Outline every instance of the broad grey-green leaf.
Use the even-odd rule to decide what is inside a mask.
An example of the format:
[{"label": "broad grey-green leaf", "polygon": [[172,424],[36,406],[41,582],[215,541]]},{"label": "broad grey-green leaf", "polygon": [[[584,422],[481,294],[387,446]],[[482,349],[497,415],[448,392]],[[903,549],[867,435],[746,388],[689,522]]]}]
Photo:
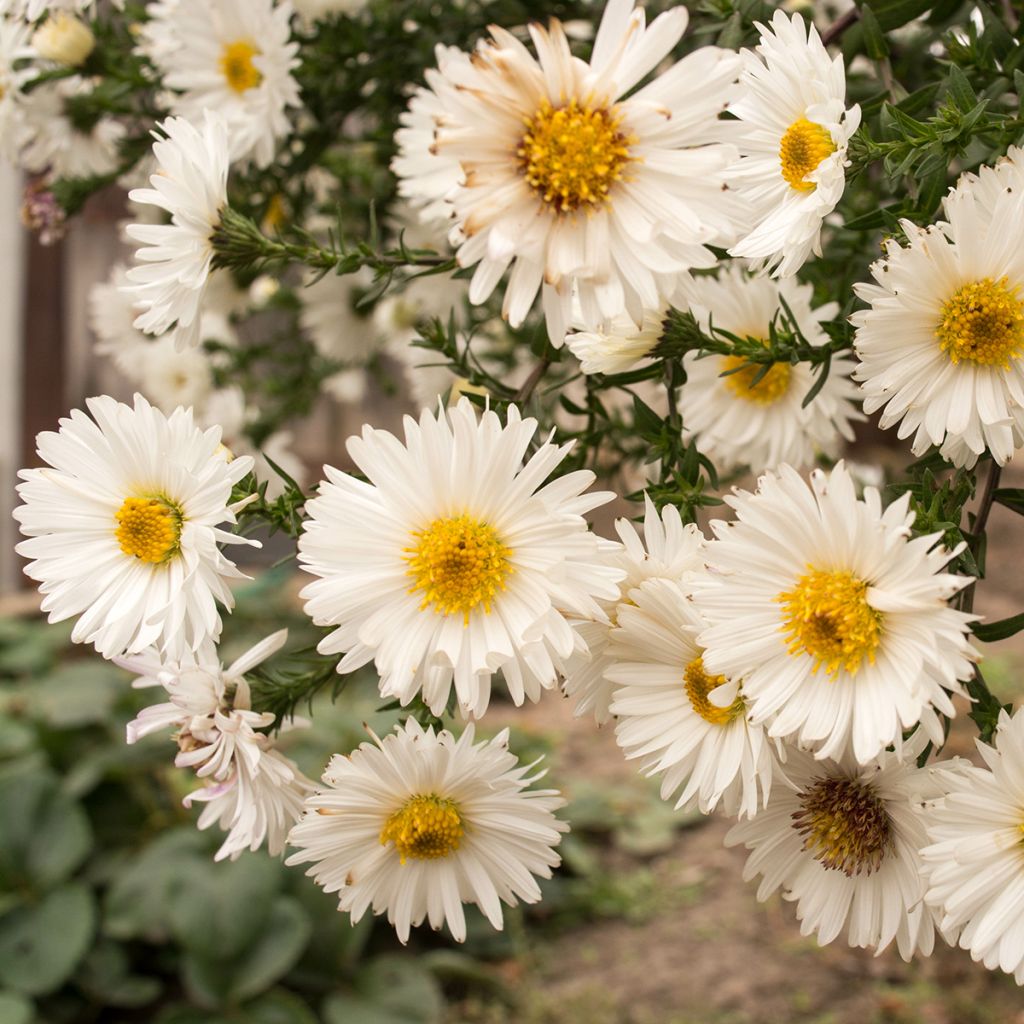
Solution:
[{"label": "broad grey-green leaf", "polygon": [[233,999],[244,1000],[268,989],[287,973],[300,958],[310,937],[311,925],[308,915],[297,901],[287,896],[279,896],[273,903],[269,916],[257,934],[256,942],[244,951],[234,974],[230,993]]}]

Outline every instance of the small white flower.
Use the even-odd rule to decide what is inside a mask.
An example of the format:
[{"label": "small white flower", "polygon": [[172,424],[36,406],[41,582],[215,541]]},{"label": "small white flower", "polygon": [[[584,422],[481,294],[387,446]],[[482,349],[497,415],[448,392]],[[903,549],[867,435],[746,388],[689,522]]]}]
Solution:
[{"label": "small white flower", "polygon": [[945,797],[926,807],[925,818],[930,843],[921,852],[928,886],[927,899],[941,916],[942,932],[958,937],[958,945],[991,970],[998,968],[1013,975],[1018,984],[1024,984],[1024,875],[1022,871],[1024,827],[1024,713],[1018,711],[1012,716],[1001,711],[994,747],[978,742],[978,749],[986,767],[975,767],[963,761],[941,775]]},{"label": "small white flower", "polygon": [[605,330],[589,331],[578,331],[568,334],[565,339],[567,345],[580,362],[583,374],[613,374],[625,372],[641,365],[660,340],[664,329],[665,310],[645,311],[639,326],[625,313],[613,318]]},{"label": "small white flower", "polygon": [[730,251],[732,255],[762,260],[780,276],[793,275],[813,253],[819,256],[822,221],[836,206],[844,191],[847,144],[860,122],[860,106],[845,107],[846,85],[842,55],[831,60],[813,25],[807,26],[800,15],[775,11],[770,28],[759,24],[760,44],[754,52],[744,50],[740,97],[728,108],[740,121],[738,133],[730,137],[740,149],[741,159],[730,169],[729,183],[750,206],[753,227]]},{"label": "small white flower", "polygon": [[695,603],[711,626],[700,635],[708,671],[742,681],[754,721],[767,723],[769,735],[821,746],[816,756],[839,759],[849,750],[864,765],[890,744],[900,745],[902,732],[921,723],[935,744],[945,738],[936,711],[950,717],[956,713],[948,695],[965,693],[959,682],[970,679],[977,655],[968,641],[970,617],[946,603],[971,580],[942,571],[956,553],[939,545],[940,533],[912,538],[908,491],[883,511],[878,491],[869,487],[858,500],[850,475],[841,462],[829,473],[813,471],[810,486],[788,465],[760,477],[757,494],[739,491],[725,501],[736,510],[736,522],[712,521],[715,538],[705,553],[710,571],[695,593]]},{"label": "small white flower", "polygon": [[[805,363],[776,363],[758,380],[762,365],[746,365],[742,356],[699,356],[692,352],[683,359],[688,378],[679,395],[679,409],[687,432],[695,436],[700,451],[710,457],[723,472],[745,465],[760,470],[773,468],[784,462],[800,468],[812,464],[819,453],[836,457],[843,440],[853,440],[852,422],[864,419],[854,403],[859,390],[850,378],[854,363],[839,354],[831,359],[827,381],[809,405],[802,405],[819,372]],[[812,286],[789,279],[777,282],[765,277],[752,277],[733,264],[720,272],[718,277],[696,277],[686,288],[692,313],[705,333],[713,326],[740,337],[753,337],[768,342],[770,325],[782,311],[782,300],[787,304],[803,337],[812,345],[819,346],[829,342],[820,322],[834,318],[838,308],[834,302],[812,310]]]},{"label": "small white flower", "polygon": [[29,43],[30,29],[22,22],[6,18],[0,18],[0,155],[9,162],[16,163],[26,128],[23,103],[22,85],[35,76],[35,70],[31,68],[16,68],[14,63],[22,58]]},{"label": "small white flower", "polygon": [[220,428],[199,431],[190,412],[179,408],[167,417],[136,394],[134,409],[106,396],[86,400],[95,422],[78,409],[61,421],[59,433],[43,432],[37,438],[38,452],[47,467],[21,470],[18,491],[23,503],[13,512],[27,538],[15,549],[30,560],[25,574],[41,583],[42,607],[52,623],[80,615],[72,634],[73,641],[91,643],[105,657],[138,652],[154,644],[168,658],[179,659],[220,634],[221,622],[215,600],[230,610],[234,601],[226,580],[244,577],[217,547],[226,543],[258,544],[225,531],[220,524],[235,522],[229,502],[233,485],[251,470],[252,460],[244,457],[228,461],[220,449]]},{"label": "small white flower", "polygon": [[67,11],[54,11],[34,32],[31,39],[31,47],[39,57],[62,65],[74,67],[80,66],[93,51],[95,44],[95,37],[87,24]]},{"label": "small white flower", "polygon": [[324,788],[306,800],[307,813],[291,832],[288,843],[300,849],[286,863],[312,865],[306,873],[328,892],[338,892],[340,908],[358,922],[369,908],[375,914],[385,913],[404,944],[412,928],[426,919],[435,930],[446,924],[457,942],[467,937],[463,903],[475,903],[494,928],[503,928],[502,903],[537,902],[542,896],[534,877],[548,878],[561,859],[553,850],[568,827],[552,814],[565,803],[554,790],[526,790],[537,778],[508,751],[508,729],[488,741],[476,742],[472,723],[457,740],[449,731],[425,730],[411,717],[391,735],[363,744],[348,756],[334,755],[324,775]]},{"label": "small white flower", "polygon": [[367,6],[369,0],[293,0],[293,6],[297,14],[301,17],[311,21],[329,16],[338,13],[352,17],[362,12]]},{"label": "small white flower", "polygon": [[40,18],[44,13],[58,11],[84,12],[92,8],[96,0],[0,0],[0,15],[7,15],[33,22]]},{"label": "small white flower", "polygon": [[291,761],[274,748],[271,737],[257,730],[273,724],[274,714],[252,712],[246,673],[279,650],[287,640],[287,630],[281,630],[259,642],[225,669],[211,650],[205,648],[197,657],[182,663],[164,662],[153,652],[117,660],[121,666],[140,675],[133,686],[162,686],[171,701],[145,708],[127,728],[129,744],[152,732],[173,727],[179,751],[174,764],[192,768],[205,785],[185,798],[186,807],[194,801],[207,803],[197,825],[202,830],[217,822],[228,834],[214,859],[235,858],[245,849],[255,850],[265,843],[272,856],[282,853],[288,831],[301,815],[304,799],[314,786]]},{"label": "small white flower", "polygon": [[715,263],[709,244],[729,244],[735,237],[736,204],[725,186],[724,172],[736,151],[719,141],[723,133],[718,117],[731,98],[739,63],[736,54],[710,46],[698,48],[640,88],[635,88],[661,64],[682,36],[689,20],[685,6],[674,7],[646,27],[645,13],[630,0],[608,0],[588,63],[573,56],[561,23],[528,26],[537,57],[507,31],[496,26],[471,56],[440,49],[437,74],[428,74],[429,92],[418,92],[398,138],[400,153],[393,167],[402,180],[399,192],[435,217],[449,204],[455,219],[451,236],[460,266],[475,266],[469,301],[482,304],[509,270],[502,313],[514,327],[521,325],[540,292],[549,335],[557,346],[565,339],[577,302],[584,327],[593,332],[625,312],[639,324],[645,310],[661,306],[680,272]]},{"label": "small white flower", "polygon": [[172,113],[197,122],[206,110],[217,110],[229,130],[232,161],[252,161],[261,168],[272,163],[278,143],[291,129],[287,109],[300,106],[299,87],[291,72],[298,66],[298,44],[290,39],[291,4],[285,0],[180,0],[151,5],[141,48],[160,70],[164,87],[176,91],[171,100]]},{"label": "small white flower", "polygon": [[925,229],[902,221],[908,244],[904,247],[892,238],[886,244],[886,256],[870,268],[876,284],[855,284],[855,292],[872,307],[853,314],[856,353],[860,361],[854,375],[862,384],[866,413],[882,409],[879,423],[884,429],[897,424],[900,439],[913,435],[912,452],[921,456],[932,444],[958,466],[972,466],[987,448],[997,464],[1004,464],[1024,441],[1024,254],[1017,242],[1024,231],[1024,174],[1016,152],[1013,158],[962,180],[944,201],[946,220]]},{"label": "small white flower", "polygon": [[564,692],[576,698],[575,715],[582,716],[592,712],[598,725],[606,723],[611,716],[610,706],[614,685],[607,674],[613,664],[608,651],[612,628],[618,624],[620,611],[632,603],[631,592],[647,579],[664,578],[676,581],[703,570],[704,537],[696,525],[682,523],[678,509],[667,505],[660,513],[646,494],[642,540],[633,523],[625,519],[616,520],[615,529],[622,543],[622,548],[609,550],[605,557],[608,564],[626,573],[615,600],[602,603],[603,618],[573,623],[586,648],[573,654],[565,668]]},{"label": "small white flower", "polygon": [[368,427],[347,442],[347,451],[367,482],[326,466],[327,480],[306,507],[308,515],[299,544],[300,563],[317,579],[302,590],[306,611],[317,624],[337,627],[318,647],[322,654],[346,652],[338,671],[350,672],[373,660],[381,677],[381,693],[408,704],[418,693],[436,714],[446,708],[453,684],[459,705],[468,713],[481,716],[489,703],[492,677],[499,669],[517,706],[554,686],[559,669],[580,642],[566,616],[602,618],[599,600],[616,598],[622,571],[602,563],[601,543],[588,529],[582,514],[608,500],[609,493],[582,493],[594,480],[593,472],[577,471],[543,484],[570,449],[543,443],[524,465],[522,461],[538,425],[511,406],[505,428],[491,410],[478,417],[465,397],[455,409],[405,418],[405,445],[390,433]]},{"label": "small white flower", "polygon": [[802,935],[815,934],[824,947],[844,932],[849,945],[881,951],[895,941],[902,959],[909,960],[916,951],[928,956],[933,950],[937,916],[925,903],[920,850],[927,840],[920,805],[938,792],[933,772],[903,763],[888,751],[877,762],[860,768],[852,757],[823,762],[798,749],[789,750],[785,770],[789,785],[780,780],[773,788],[767,806],[752,819],[735,825],[726,836],[726,845],[744,845],[752,851],[743,872],[744,881],[762,875],[756,898],[762,902],[781,887],[783,898],[794,901]]},{"label": "small white flower", "polygon": [[160,127],[163,137],[155,133],[154,155],[161,169],[150,178],[153,189],[134,189],[129,195],[133,201],[158,207],[171,214],[171,224],[132,224],[125,229],[130,238],[145,244],[136,252],[137,265],[128,271],[134,301],[144,312],[134,321],[137,328],[151,334],[161,334],[175,326],[175,340],[180,346],[195,345],[200,341],[200,316],[213,255],[212,239],[227,201],[228,159],[226,129],[219,116],[206,111],[201,129],[181,118],[167,118]]}]

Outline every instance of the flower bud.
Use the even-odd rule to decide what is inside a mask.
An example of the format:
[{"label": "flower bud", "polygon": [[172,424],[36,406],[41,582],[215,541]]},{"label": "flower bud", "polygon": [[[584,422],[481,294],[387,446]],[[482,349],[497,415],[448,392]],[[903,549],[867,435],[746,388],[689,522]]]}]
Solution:
[{"label": "flower bud", "polygon": [[87,24],[73,15],[65,11],[58,11],[50,15],[46,20],[33,34],[31,44],[36,53],[41,57],[67,66],[77,67],[84,63],[94,49],[95,37]]}]

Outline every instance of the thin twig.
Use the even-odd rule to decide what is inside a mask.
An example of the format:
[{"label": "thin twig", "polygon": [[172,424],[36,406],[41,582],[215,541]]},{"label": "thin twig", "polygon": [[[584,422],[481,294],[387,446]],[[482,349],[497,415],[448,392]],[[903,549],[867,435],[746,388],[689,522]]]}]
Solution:
[{"label": "thin twig", "polygon": [[527,402],[538,384],[551,365],[550,359],[545,356],[537,363],[521,387],[516,393],[513,401],[517,403],[523,403]]},{"label": "thin twig", "polygon": [[821,38],[822,43],[826,46],[838,41],[847,29],[859,19],[859,9],[856,7],[852,7],[840,17],[822,33]]},{"label": "thin twig", "polygon": [[[1001,474],[1001,467],[993,461],[990,466],[971,532],[972,538],[969,544],[969,548],[976,561],[984,539],[988,519],[994,502],[994,498]],[[964,612],[972,612],[976,585],[976,580],[965,589],[961,607]]]}]

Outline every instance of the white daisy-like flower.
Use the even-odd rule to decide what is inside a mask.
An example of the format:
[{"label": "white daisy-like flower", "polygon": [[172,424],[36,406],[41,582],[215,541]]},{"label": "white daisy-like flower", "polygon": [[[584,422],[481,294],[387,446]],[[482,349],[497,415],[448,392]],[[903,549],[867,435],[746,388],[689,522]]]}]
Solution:
[{"label": "white daisy-like flower", "polygon": [[[762,471],[786,463],[799,467],[811,465],[819,454],[836,457],[843,440],[854,440],[851,423],[864,418],[855,403],[860,390],[850,379],[854,363],[840,354],[832,357],[828,376],[821,390],[805,408],[802,403],[820,371],[805,363],[776,363],[758,380],[763,365],[747,365],[741,356],[699,356],[691,352],[683,359],[688,379],[679,394],[679,409],[688,434],[695,436],[699,449],[724,471],[746,465]],[[782,300],[787,304],[802,335],[813,346],[829,342],[820,322],[834,318],[838,308],[833,302],[812,310],[812,286],[789,279],[777,282],[765,277],[751,277],[735,264],[723,269],[717,278],[696,277],[687,288],[691,313],[706,333],[713,327],[741,337],[756,338],[768,343],[770,326],[782,312]]]},{"label": "white daisy-like flower", "polygon": [[671,579],[651,579],[629,592],[630,600],[618,608],[618,626],[611,631],[606,676],[615,685],[610,711],[619,718],[615,738],[629,759],[642,758],[642,769],[646,775],[662,775],[661,796],[667,800],[677,794],[676,809],[696,807],[709,814],[720,804],[728,815],[753,816],[768,798],[775,769],[774,745],[760,725],[750,723],[740,682],[707,673],[696,637],[705,624],[693,606],[687,587]]},{"label": "white daisy-like flower", "polygon": [[293,7],[299,16],[310,21],[327,17],[333,14],[343,14],[351,17],[357,15],[367,8],[368,0],[293,0]]},{"label": "white daisy-like flower", "polygon": [[225,669],[209,647],[182,663],[162,661],[154,651],[116,660],[119,665],[138,674],[134,687],[162,686],[171,700],[145,708],[126,728],[129,744],[153,732],[174,728],[179,751],[174,764],[192,768],[205,785],[185,798],[186,807],[194,801],[207,803],[197,823],[201,830],[216,822],[228,835],[214,859],[235,858],[245,849],[255,850],[264,844],[275,857],[283,851],[287,834],[302,812],[304,799],[314,786],[289,759],[274,748],[272,739],[260,730],[274,723],[274,714],[253,712],[246,673],[282,648],[287,639],[287,630],[281,630],[256,644]]},{"label": "white daisy-like flower", "polygon": [[220,525],[236,521],[229,502],[233,485],[252,469],[252,459],[243,457],[228,461],[220,445],[220,429],[198,430],[190,412],[179,408],[167,417],[137,394],[132,408],[106,396],[86,400],[94,420],[78,409],[60,421],[60,431],[38,434],[38,452],[46,467],[21,470],[18,491],[23,502],[13,513],[26,537],[15,549],[29,560],[25,574],[41,583],[42,607],[52,623],[80,615],[71,636],[75,642],[92,643],[105,658],[138,652],[154,644],[166,658],[179,659],[220,634],[221,620],[215,601],[231,610],[234,600],[226,581],[243,577],[217,544],[256,543],[228,532]]},{"label": "white daisy-like flower", "polygon": [[[687,9],[676,6],[645,27],[645,13],[630,0],[608,0],[589,63],[572,56],[562,24],[529,25],[537,58],[508,31],[495,26],[471,56],[442,54],[438,74],[427,77],[437,101],[419,94],[416,116],[406,120],[396,172],[407,181],[401,193],[436,215],[438,200],[445,199],[456,216],[452,239],[461,266],[477,266],[469,289],[472,303],[483,303],[510,269],[502,313],[514,327],[521,325],[540,291],[549,334],[555,345],[563,341],[578,302],[585,328],[594,331],[625,311],[639,324],[645,310],[658,308],[682,271],[715,264],[708,244],[729,244],[735,237],[736,205],[723,176],[736,151],[723,143],[719,115],[730,100],[739,62],[736,54],[706,45],[633,92],[673,49],[687,27]],[[454,190],[449,192],[456,163],[460,167]],[[434,133],[427,131],[427,114],[434,118]]]},{"label": "white daisy-like flower", "polygon": [[789,465],[761,477],[756,495],[741,490],[725,500],[736,511],[736,522],[712,521],[715,538],[706,551],[710,573],[694,594],[696,605],[711,625],[699,637],[708,671],[741,680],[755,721],[767,723],[770,735],[821,745],[816,756],[840,758],[849,748],[863,765],[889,744],[900,744],[902,732],[921,723],[934,743],[944,742],[937,711],[951,718],[955,713],[949,693],[964,694],[960,682],[970,678],[977,655],[967,639],[971,617],[946,604],[970,579],[942,571],[956,553],[939,545],[940,533],[912,538],[908,492],[883,510],[878,490],[868,487],[858,500],[851,475],[840,462],[829,474],[815,469],[809,486]]},{"label": "white daisy-like flower", "polygon": [[389,433],[364,426],[362,436],[348,439],[347,451],[367,482],[328,467],[317,497],[306,503],[308,517],[299,541],[299,559],[306,571],[320,578],[304,587],[305,610],[317,624],[338,627],[318,645],[322,654],[346,652],[337,669],[348,673],[373,660],[380,675],[381,694],[408,704],[418,693],[437,715],[446,708],[453,684],[459,706],[467,713],[483,715],[489,702],[492,676],[500,669],[515,704],[538,699],[580,642],[566,617],[603,618],[598,601],[615,599],[622,571],[602,561],[602,542],[589,531],[582,514],[610,499],[609,492],[585,492],[595,474],[580,470],[543,484],[572,447],[545,443],[522,464],[538,424],[510,406],[505,428],[492,410],[478,416],[464,397],[455,408],[404,419],[405,444]]},{"label": "white daisy-like flower", "polygon": [[171,112],[197,122],[206,110],[216,110],[229,128],[232,161],[251,161],[263,168],[273,161],[278,143],[291,129],[287,109],[300,106],[299,87],[291,72],[298,66],[298,44],[290,39],[291,4],[286,0],[180,0],[152,5],[142,48],[161,72],[163,86],[177,93],[171,98]]},{"label": "white daisy-like flower", "polygon": [[139,386],[143,394],[157,407],[168,414],[179,406],[201,409],[214,389],[213,367],[209,356],[199,348],[179,349],[172,337],[166,336],[141,342],[146,346],[140,363]]},{"label": "white daisy-like flower", "polygon": [[126,133],[125,125],[109,117],[100,117],[90,129],[82,130],[67,113],[66,101],[91,91],[92,86],[79,76],[41,84],[20,100],[24,116],[24,129],[18,161],[21,166],[34,173],[48,172],[53,178],[75,178],[108,175],[119,165],[119,146]]},{"label": "white daisy-like flower", "polygon": [[823,219],[835,208],[844,190],[847,146],[860,121],[860,106],[845,107],[846,88],[843,56],[830,57],[813,25],[808,26],[800,15],[776,10],[770,28],[759,24],[760,44],[755,51],[743,51],[740,97],[728,108],[740,122],[739,130],[733,138],[740,150],[740,160],[730,169],[729,184],[749,206],[751,229],[730,251],[732,255],[762,260],[780,276],[795,274],[812,253],[820,255],[820,237]]},{"label": "white daisy-like flower", "polygon": [[25,131],[22,86],[36,74],[34,69],[22,67],[16,68],[14,63],[23,57],[30,38],[30,29],[23,22],[3,17],[0,21],[0,156],[15,164]]},{"label": "white daisy-like flower", "polygon": [[552,814],[565,803],[555,790],[526,789],[543,774],[528,775],[532,766],[521,766],[508,748],[508,729],[488,741],[476,742],[472,723],[457,740],[449,731],[425,730],[411,717],[391,735],[363,744],[349,755],[334,755],[323,777],[324,787],[306,800],[307,814],[290,832],[289,845],[299,848],[285,863],[312,865],[306,873],[327,891],[339,893],[339,908],[358,922],[368,909],[386,915],[404,944],[412,928],[426,919],[435,930],[446,924],[457,942],[467,937],[463,903],[475,903],[495,929],[503,926],[502,903],[537,902],[542,896],[534,876],[548,878],[561,859],[554,850],[568,826]]},{"label": "white daisy-like flower", "polygon": [[773,788],[767,806],[753,818],[735,825],[726,836],[726,845],[744,845],[751,850],[743,875],[745,881],[761,875],[757,897],[761,902],[781,887],[783,898],[794,901],[802,935],[816,934],[819,944],[825,946],[844,933],[850,946],[875,949],[879,953],[894,941],[904,961],[917,952],[929,956],[934,945],[937,916],[925,903],[920,848],[928,841],[920,806],[939,792],[933,772],[901,762],[891,751],[863,768],[849,755],[838,762],[817,760],[802,750],[790,749],[784,770],[789,784],[780,779]]},{"label": "white daisy-like flower", "polygon": [[645,512],[642,539],[633,523],[626,519],[618,519],[614,525],[623,547],[606,553],[606,560],[625,574],[619,585],[616,599],[602,604],[603,618],[573,623],[586,648],[573,654],[566,666],[563,688],[566,694],[576,698],[575,714],[579,717],[592,713],[600,726],[611,718],[610,706],[614,685],[606,674],[613,663],[608,652],[609,637],[621,610],[632,603],[631,592],[647,579],[664,578],[675,581],[703,570],[704,538],[696,524],[683,524],[678,508],[667,506],[659,513],[649,496],[645,495]]},{"label": "white daisy-like flower", "polygon": [[985,768],[961,763],[942,774],[944,797],[925,807],[925,821],[930,842],[922,851],[928,891],[926,898],[940,915],[942,932],[958,938],[958,945],[991,970],[997,968],[1014,975],[1017,984],[1024,984],[1024,882],[1022,838],[1024,831],[1024,712],[1018,711],[1012,716],[1001,711],[994,747],[977,742]]},{"label": "white daisy-like flower", "polygon": [[583,374],[614,374],[628,371],[641,365],[651,353],[660,340],[664,330],[665,308],[644,311],[639,326],[625,312],[612,319],[606,328],[593,331],[575,331],[566,335],[565,341],[571,352],[579,359]]},{"label": "white daisy-like flower", "polygon": [[10,15],[14,17],[34,22],[48,12],[60,11],[83,12],[91,9],[95,5],[95,0],[0,0],[0,15]]},{"label": "white daisy-like flower", "polygon": [[175,341],[182,347],[200,342],[200,316],[213,256],[212,238],[227,200],[228,155],[226,129],[220,117],[206,110],[201,129],[182,118],[167,118],[160,127],[163,137],[154,133],[153,152],[161,170],[150,178],[152,189],[134,189],[129,195],[133,201],[161,208],[171,215],[171,224],[131,224],[125,229],[129,237],[144,244],[136,253],[137,265],[128,271],[133,301],[144,311],[135,319],[135,326],[149,334],[162,334],[175,326]]},{"label": "white daisy-like flower", "polygon": [[1004,464],[1024,441],[1024,256],[1017,242],[1024,227],[1024,176],[1016,162],[1006,162],[955,189],[944,201],[946,220],[925,229],[901,221],[908,243],[905,247],[892,238],[886,244],[886,256],[870,268],[876,283],[855,284],[856,294],[871,306],[850,316],[856,330],[855,349],[860,362],[854,374],[862,383],[866,413],[882,409],[879,423],[884,429],[897,424],[900,439],[913,435],[912,450],[920,456],[932,444],[958,466],[972,466],[987,448],[997,464]]}]

